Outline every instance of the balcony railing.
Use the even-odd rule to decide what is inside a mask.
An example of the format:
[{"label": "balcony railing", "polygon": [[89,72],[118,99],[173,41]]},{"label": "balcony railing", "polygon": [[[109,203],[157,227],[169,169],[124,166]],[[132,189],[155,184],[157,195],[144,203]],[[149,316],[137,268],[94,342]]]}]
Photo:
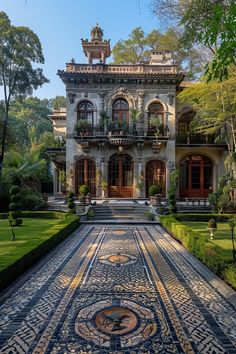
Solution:
[{"label": "balcony railing", "polygon": [[167,125],[162,125],[158,128],[158,132],[157,129],[155,127],[149,126],[148,129],[148,133],[147,131],[148,136],[152,136],[165,137],[169,135],[169,129]]},{"label": "balcony railing", "polygon": [[189,134],[187,135],[177,135],[176,142],[178,144],[225,144],[225,142],[223,136],[216,135],[212,134],[207,135],[201,134]]}]

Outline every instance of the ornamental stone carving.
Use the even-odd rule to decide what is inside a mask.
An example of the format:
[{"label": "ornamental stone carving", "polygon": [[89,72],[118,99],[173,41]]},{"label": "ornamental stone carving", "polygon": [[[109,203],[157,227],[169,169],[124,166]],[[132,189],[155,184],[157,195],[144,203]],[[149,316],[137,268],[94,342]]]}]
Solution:
[{"label": "ornamental stone carving", "polygon": [[73,104],[75,100],[75,93],[71,92],[68,93],[68,98],[70,103]]},{"label": "ornamental stone carving", "polygon": [[174,101],[174,95],[170,93],[169,95],[168,93],[169,103],[171,105],[172,105]]}]

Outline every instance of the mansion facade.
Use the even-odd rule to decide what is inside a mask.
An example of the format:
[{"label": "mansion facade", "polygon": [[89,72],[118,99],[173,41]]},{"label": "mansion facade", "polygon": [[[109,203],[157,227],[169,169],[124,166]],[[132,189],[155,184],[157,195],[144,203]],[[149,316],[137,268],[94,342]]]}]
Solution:
[{"label": "mansion facade", "polygon": [[[66,66],[66,70],[59,70],[58,74],[65,85],[67,105],[65,109],[54,110],[51,117],[54,127],[54,132],[57,137],[66,136],[66,148],[48,149],[54,168],[54,194],[56,195],[65,189],[73,191],[78,195],[80,186],[84,184],[89,185],[91,197],[128,198],[148,197],[149,186],[155,184],[160,185],[163,198],[167,198],[167,193],[170,183],[170,173],[178,167],[179,175],[177,198],[207,198],[210,193],[216,190],[219,176],[225,174],[224,163],[227,146],[222,142],[215,143],[215,137],[191,133],[189,126],[195,112],[188,106],[181,104],[178,100],[178,94],[188,84],[183,82],[184,74],[173,61],[171,51],[156,51],[151,54],[150,61],[135,65],[116,65],[106,64],[106,58],[110,56],[110,42],[103,39],[103,32],[98,25],[91,30],[91,40],[82,40],[83,50],[88,60],[87,64],[76,64],[73,59]],[[66,179],[63,186],[61,177],[63,171]]]}]

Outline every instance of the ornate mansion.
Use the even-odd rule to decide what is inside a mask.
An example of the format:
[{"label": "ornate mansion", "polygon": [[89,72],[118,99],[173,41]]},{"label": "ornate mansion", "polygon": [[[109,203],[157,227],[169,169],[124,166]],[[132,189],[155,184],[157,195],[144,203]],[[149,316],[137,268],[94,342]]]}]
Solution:
[{"label": "ornate mansion", "polygon": [[[84,64],[76,64],[73,59],[66,66],[66,70],[59,70],[58,74],[66,87],[67,108],[55,110],[51,118],[53,122],[55,136],[66,136],[66,147],[49,149],[54,168],[54,194],[56,195],[65,189],[73,191],[78,195],[80,185],[87,184],[93,197],[130,198],[147,197],[149,186],[155,184],[160,185],[163,198],[167,198],[167,193],[170,183],[170,172],[179,167],[179,177],[177,194],[179,198],[207,198],[209,193],[217,189],[218,177],[224,173],[224,160],[226,149],[225,143],[215,143],[214,137],[191,133],[189,126],[194,114],[191,108],[178,102],[178,93],[185,87],[184,74],[173,61],[171,52],[156,51],[151,54],[150,61],[135,65],[116,65],[106,64],[106,60],[110,55],[110,42],[103,39],[103,32],[98,25],[91,30],[91,40],[82,40],[83,49],[88,62]],[[66,184],[60,179],[61,171],[65,171]]]}]

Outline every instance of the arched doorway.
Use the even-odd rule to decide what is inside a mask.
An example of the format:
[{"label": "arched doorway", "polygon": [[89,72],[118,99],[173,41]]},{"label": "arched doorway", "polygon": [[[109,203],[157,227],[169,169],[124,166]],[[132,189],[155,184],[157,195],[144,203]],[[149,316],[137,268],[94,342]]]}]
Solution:
[{"label": "arched doorway", "polygon": [[179,168],[180,173],[179,180],[179,198],[207,198],[212,191],[213,171],[213,164],[211,160],[207,157],[202,155],[199,155],[189,155],[185,157],[180,161]]},{"label": "arched doorway", "polygon": [[108,196],[116,198],[128,198],[133,197],[133,164],[132,159],[129,155],[125,154],[115,154],[111,156],[108,165]]},{"label": "arched doorway", "polygon": [[96,196],[96,166],[94,161],[89,159],[81,159],[76,162],[75,173],[75,194],[79,194],[79,187],[84,184],[88,186],[90,191],[91,196]]},{"label": "arched doorway", "polygon": [[146,165],[146,196],[150,195],[149,194],[149,187],[152,185],[158,185],[161,187],[161,191],[162,197],[165,197],[165,193],[166,187],[165,188],[166,180],[166,169],[165,164],[163,161],[157,160],[150,160]]}]

